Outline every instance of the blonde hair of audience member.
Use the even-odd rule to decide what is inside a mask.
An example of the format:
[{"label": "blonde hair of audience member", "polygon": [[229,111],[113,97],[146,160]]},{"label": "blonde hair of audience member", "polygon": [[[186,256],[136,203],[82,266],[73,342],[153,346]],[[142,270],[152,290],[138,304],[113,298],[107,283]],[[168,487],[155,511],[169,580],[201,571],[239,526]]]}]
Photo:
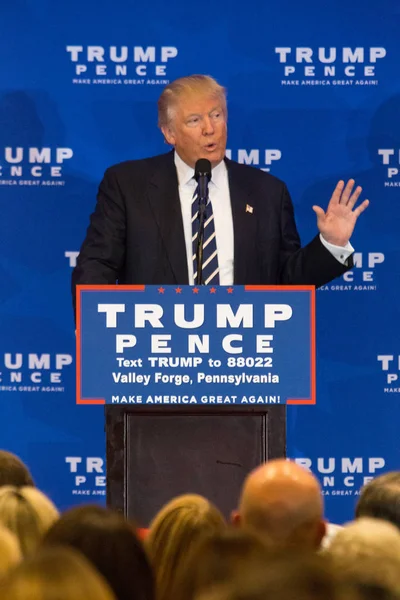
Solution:
[{"label": "blonde hair of audience member", "polygon": [[154,570],[156,582],[156,596],[158,600],[165,600],[170,594],[179,565],[191,548],[204,536],[211,533],[223,530],[226,526],[225,520],[217,508],[206,499],[199,495],[189,494],[176,497],[164,506],[155,517],[150,525],[149,532],[145,542],[148,554]]},{"label": "blonde hair of audience member", "polygon": [[18,541],[14,534],[4,526],[0,525],[0,576],[2,576],[21,560],[21,553]]},{"label": "blonde hair of audience member", "polygon": [[315,550],[319,548],[326,531],[326,524],[323,517],[323,500],[319,483],[314,475],[294,462],[282,459],[277,459],[261,465],[249,474],[243,486],[238,510],[231,515],[233,524],[247,528],[261,534],[265,534],[279,546],[301,549]]},{"label": "blonde hair of audience member", "polygon": [[82,555],[69,548],[55,547],[50,549],[41,550],[23,561],[18,567],[10,572],[0,583],[0,598],[10,600],[116,600],[105,580]]},{"label": "blonde hair of audience member", "polygon": [[354,583],[363,585],[378,586],[396,594],[400,594],[400,533],[396,527],[389,522],[365,517],[348,524],[336,534],[325,554],[330,557],[333,563],[346,579]]},{"label": "blonde hair of audience member", "polygon": [[158,125],[161,129],[170,125],[174,118],[176,107],[180,99],[184,96],[190,96],[194,97],[205,96],[213,97],[220,100],[226,119],[227,115],[226,89],[222,86],[212,77],[205,75],[191,75],[185,77],[179,78],[173,81],[164,88],[158,100]]},{"label": "blonde hair of audience member", "polygon": [[16,535],[19,542],[22,554],[26,556],[35,549],[48,529],[59,518],[59,514],[52,501],[36,488],[32,487],[27,487],[17,488],[10,486],[5,486],[0,489],[0,522]]},{"label": "blonde hair of audience member", "polygon": [[251,532],[232,528],[212,534],[201,539],[189,552],[178,565],[170,595],[172,600],[191,600],[200,593],[214,586],[229,583],[233,576],[250,568],[263,570],[274,555],[271,545],[269,546],[257,536]]},{"label": "blonde hair of audience member", "polygon": [[282,556],[263,565],[257,564],[248,564],[246,569],[242,569],[235,573],[229,582],[208,588],[196,596],[194,600],[363,600],[354,587],[343,582],[328,560],[314,552],[304,555],[290,553],[286,556]]}]

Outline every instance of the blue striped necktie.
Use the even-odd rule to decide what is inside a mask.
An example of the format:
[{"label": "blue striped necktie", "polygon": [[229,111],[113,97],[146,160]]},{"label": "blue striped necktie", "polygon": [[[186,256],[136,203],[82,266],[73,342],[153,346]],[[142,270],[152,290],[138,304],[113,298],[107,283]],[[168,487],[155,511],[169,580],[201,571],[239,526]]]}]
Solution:
[{"label": "blue striped necktie", "polygon": [[[204,236],[203,245],[203,264],[202,273],[203,283],[207,285],[219,285],[219,270],[214,218],[211,201],[209,198],[205,210]],[[197,187],[193,197],[192,206],[192,247],[193,251],[192,256],[194,280],[194,284],[197,285],[197,262],[196,258],[198,237],[199,219],[199,210],[198,187]]]}]

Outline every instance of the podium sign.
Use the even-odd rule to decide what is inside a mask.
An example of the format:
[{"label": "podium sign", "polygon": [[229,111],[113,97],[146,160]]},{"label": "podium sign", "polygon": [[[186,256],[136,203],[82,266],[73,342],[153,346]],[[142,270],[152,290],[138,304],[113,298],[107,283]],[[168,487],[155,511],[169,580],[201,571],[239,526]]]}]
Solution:
[{"label": "podium sign", "polygon": [[199,286],[77,286],[77,404],[210,405],[315,404],[315,289],[311,286]]}]

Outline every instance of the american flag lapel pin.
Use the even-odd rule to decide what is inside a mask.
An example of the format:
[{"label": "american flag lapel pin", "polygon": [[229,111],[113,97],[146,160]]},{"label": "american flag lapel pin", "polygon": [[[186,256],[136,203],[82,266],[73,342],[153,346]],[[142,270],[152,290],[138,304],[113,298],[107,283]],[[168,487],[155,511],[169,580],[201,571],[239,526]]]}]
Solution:
[{"label": "american flag lapel pin", "polygon": [[248,213],[253,214],[253,207],[248,204],[246,204],[246,207],[245,212]]}]

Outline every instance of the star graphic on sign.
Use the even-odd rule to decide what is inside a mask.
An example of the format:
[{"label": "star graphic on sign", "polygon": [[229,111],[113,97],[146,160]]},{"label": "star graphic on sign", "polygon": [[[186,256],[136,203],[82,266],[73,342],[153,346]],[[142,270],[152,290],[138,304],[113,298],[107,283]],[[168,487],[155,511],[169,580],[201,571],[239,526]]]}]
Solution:
[{"label": "star graphic on sign", "polygon": [[231,287],[227,288],[227,290],[228,294],[232,294],[234,290],[232,287]]},{"label": "star graphic on sign", "polygon": [[178,287],[179,288],[175,288],[175,292],[178,294],[181,294],[182,292],[182,288]]},{"label": "star graphic on sign", "polygon": [[217,288],[214,287],[210,288],[210,292],[211,294],[215,294],[216,293],[216,289]]},{"label": "star graphic on sign", "polygon": [[158,289],[158,293],[160,294],[164,294],[165,290],[165,288],[161,287],[159,288]]},{"label": "star graphic on sign", "polygon": [[199,292],[199,288],[195,287],[194,287],[192,291],[193,291],[194,294],[198,294]]}]

